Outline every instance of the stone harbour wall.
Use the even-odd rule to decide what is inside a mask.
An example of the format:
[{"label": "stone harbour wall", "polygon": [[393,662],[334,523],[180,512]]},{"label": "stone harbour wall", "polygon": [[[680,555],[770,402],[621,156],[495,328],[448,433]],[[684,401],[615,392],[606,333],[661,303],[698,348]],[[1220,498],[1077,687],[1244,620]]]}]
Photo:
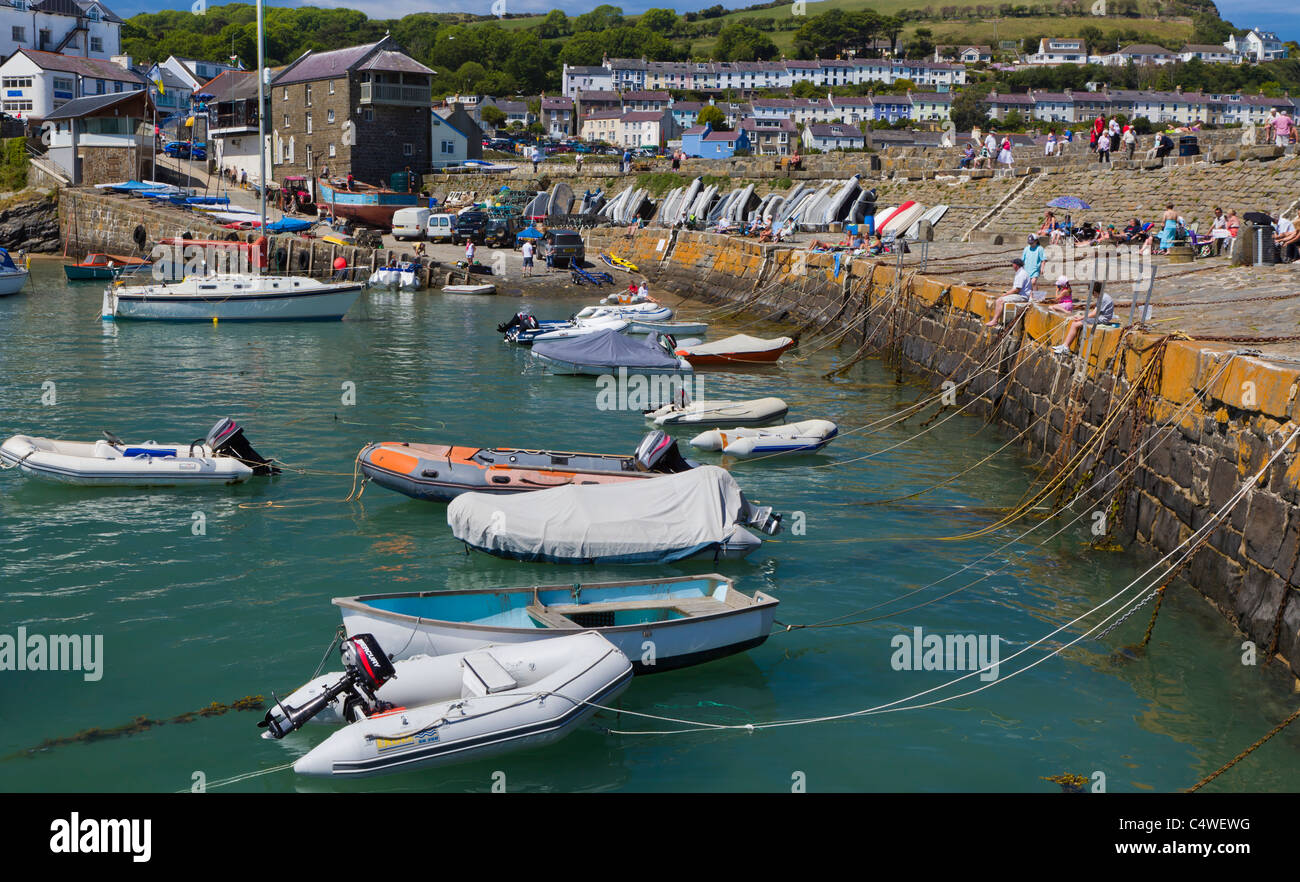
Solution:
[{"label": "stone harbour wall", "polygon": [[[1058,460],[1079,459],[1060,479],[1064,499],[1098,481],[1089,502],[1109,515],[1114,541],[1164,555],[1192,536],[1300,424],[1300,367],[1229,353],[1228,347],[1103,327],[1093,336],[1087,362],[1069,361],[1049,349],[1064,337],[1063,319],[1037,306],[1004,334],[990,334],[982,324],[991,315],[992,293],[904,272],[900,280],[893,265],[857,259],[836,275],[831,258],[707,234],[646,230],[631,238],[611,238],[589,244],[589,249],[611,248],[634,262],[659,288],[709,304],[737,302],[751,315],[828,333],[845,329],[844,358],[856,351],[896,358],[901,368],[958,384],[958,406],[977,399],[967,412],[991,415],[1008,430],[1025,433],[1023,444]],[[1197,549],[1180,574],[1249,639],[1300,675],[1300,455],[1294,443]],[[1138,384],[1137,405],[1119,407]],[[1157,429],[1176,416],[1175,428],[1159,434]],[[888,300],[864,321],[862,310]],[[1123,463],[1139,449],[1131,475]],[[978,372],[990,357],[999,370]]]}]

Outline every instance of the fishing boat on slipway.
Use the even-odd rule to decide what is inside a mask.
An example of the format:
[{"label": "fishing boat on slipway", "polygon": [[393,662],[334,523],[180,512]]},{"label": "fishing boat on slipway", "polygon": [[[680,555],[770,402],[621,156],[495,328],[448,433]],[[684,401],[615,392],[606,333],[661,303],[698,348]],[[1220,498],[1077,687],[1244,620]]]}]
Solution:
[{"label": "fishing boat on slipway", "polygon": [[334,217],[347,219],[360,224],[391,229],[393,216],[399,209],[419,206],[423,200],[419,193],[397,191],[362,183],[354,180],[349,188],[346,182],[321,178],[317,182],[319,191],[316,204],[327,206]]}]

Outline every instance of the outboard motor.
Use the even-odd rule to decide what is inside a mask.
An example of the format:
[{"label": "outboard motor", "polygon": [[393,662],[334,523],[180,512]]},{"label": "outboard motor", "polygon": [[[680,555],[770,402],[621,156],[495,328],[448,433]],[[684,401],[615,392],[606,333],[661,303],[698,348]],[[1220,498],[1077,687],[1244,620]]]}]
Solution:
[{"label": "outboard motor", "polygon": [[252,468],[254,475],[273,475],[280,474],[280,469],[272,464],[272,460],[263,457],[255,451],[245,437],[242,428],[230,418],[224,418],[215,424],[204,439],[196,440],[191,446],[201,443],[207,444],[215,455],[232,456]]},{"label": "outboard motor", "polygon": [[497,325],[497,332],[506,333],[515,328],[521,328],[525,326],[525,320],[531,317],[521,312],[515,314],[510,321]]},{"label": "outboard motor", "polygon": [[638,446],[633,458],[639,468],[644,471],[668,474],[683,472],[694,468],[696,464],[682,457],[675,440],[660,429],[648,434]]},{"label": "outboard motor", "polygon": [[392,708],[392,704],[376,698],[375,693],[387,681],[396,677],[395,667],[371,634],[365,633],[345,638],[339,650],[346,670],[339,681],[299,708],[286,705],[277,699],[258,726],[269,730],[262,736],[278,739],[300,728],[340,696],[344,696],[343,718],[352,722]]}]

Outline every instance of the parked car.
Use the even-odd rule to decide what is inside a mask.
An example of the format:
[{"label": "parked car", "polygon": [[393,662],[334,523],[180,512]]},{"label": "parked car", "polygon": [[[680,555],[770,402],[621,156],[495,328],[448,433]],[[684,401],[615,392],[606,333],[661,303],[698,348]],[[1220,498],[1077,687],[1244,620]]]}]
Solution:
[{"label": "parked car", "polygon": [[431,241],[445,241],[453,239],[456,222],[456,215],[441,213],[429,214],[426,225],[426,238]]},{"label": "parked car", "polygon": [[462,212],[456,217],[456,223],[452,235],[452,243],[458,245],[466,241],[473,241],[477,244],[484,244],[488,215],[482,211],[471,210]]},{"label": "parked car", "polygon": [[517,216],[510,217],[497,217],[489,218],[484,234],[484,240],[487,245],[499,248],[515,248],[517,244],[516,239],[519,232],[527,228],[529,224],[527,219]]},{"label": "parked car", "polygon": [[168,155],[176,158],[201,160],[206,159],[206,148],[203,142],[175,141],[170,141],[164,147],[164,152]]},{"label": "parked car", "polygon": [[547,231],[544,238],[547,244],[546,254],[549,264],[556,267],[568,267],[574,265],[581,265],[585,259],[585,245],[580,234],[572,230],[556,229]]}]

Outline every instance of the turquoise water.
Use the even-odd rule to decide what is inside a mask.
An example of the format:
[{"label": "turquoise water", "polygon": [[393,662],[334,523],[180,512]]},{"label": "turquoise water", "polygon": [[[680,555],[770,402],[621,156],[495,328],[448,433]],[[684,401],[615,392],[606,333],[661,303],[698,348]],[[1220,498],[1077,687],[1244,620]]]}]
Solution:
[{"label": "turquoise water", "polygon": [[[638,413],[597,411],[594,379],[548,376],[493,332],[521,303],[512,299],[369,292],[343,323],[268,325],[100,324],[96,285],[68,286],[57,264],[38,264],[26,293],[0,300],[0,432],[93,440],[105,428],[130,441],[189,442],[227,414],[242,423],[255,449],[307,472],[198,491],[54,488],[0,472],[0,634],[100,634],[104,642],[103,679],[88,683],[80,672],[0,672],[0,790],[188,790],[197,771],[210,782],[289,763],[328,733],[315,727],[276,743],[258,739],[260,713],[236,712],[13,757],[38,743],[145,717],[162,719],[252,694],[288,693],[314,672],[340,621],[330,597],[370,592],[543,584],[717,571],[780,598],[779,621],[803,624],[852,613],[932,582],[993,552],[964,575],[897,605],[900,611],[1006,565],[1003,571],[953,597],[865,625],[779,633],[748,653],[685,670],[637,679],[621,700],[625,710],[693,720],[738,723],[835,715],[896,701],[960,674],[893,670],[891,638],[912,633],[1000,635],[1003,659],[1125,586],[1149,562],[1135,554],[1092,551],[1087,518],[1044,546],[1031,540],[998,550],[1029,526],[1021,523],[963,543],[935,539],[987,525],[1028,489],[1034,460],[1011,449],[954,483],[902,504],[862,506],[939,482],[995,451],[1006,438],[977,418],[959,415],[893,451],[848,463],[913,436],[924,418],[874,434],[843,435],[824,456],[735,466],[747,494],[806,518],[806,535],[783,534],[745,561],[594,569],[508,562],[465,552],[448,532],[443,505],[416,502],[374,486],[350,504],[353,456],[369,440],[413,440],[630,453],[646,429]],[[1139,641],[1149,615],[1143,609],[1105,641],[1088,640],[1011,679],[1012,661],[991,688],[937,707],[769,730],[638,736],[603,731],[672,728],[649,720],[607,714],[554,747],[402,776],[347,782],[299,778],[287,769],[230,784],[230,791],[484,791],[502,771],[509,791],[782,791],[802,772],[808,791],[1052,791],[1044,775],[1103,772],[1110,792],[1188,787],[1266,732],[1291,709],[1285,677],[1240,664],[1240,639],[1196,593],[1179,584],[1167,597],[1148,653],[1115,661],[1114,650]],[[894,385],[892,370],[869,360],[835,383],[820,378],[843,354],[806,345],[774,368],[706,376],[708,397],[781,395],[796,419],[829,417],[845,430],[881,418],[927,393],[920,384]],[[1288,731],[1211,785],[1222,790],[1292,790],[1300,776],[1300,731]],[[522,301],[542,317],[567,315],[593,298],[560,294]],[[355,384],[355,405],[343,403],[346,383]],[[199,511],[207,534],[193,534]]]}]

